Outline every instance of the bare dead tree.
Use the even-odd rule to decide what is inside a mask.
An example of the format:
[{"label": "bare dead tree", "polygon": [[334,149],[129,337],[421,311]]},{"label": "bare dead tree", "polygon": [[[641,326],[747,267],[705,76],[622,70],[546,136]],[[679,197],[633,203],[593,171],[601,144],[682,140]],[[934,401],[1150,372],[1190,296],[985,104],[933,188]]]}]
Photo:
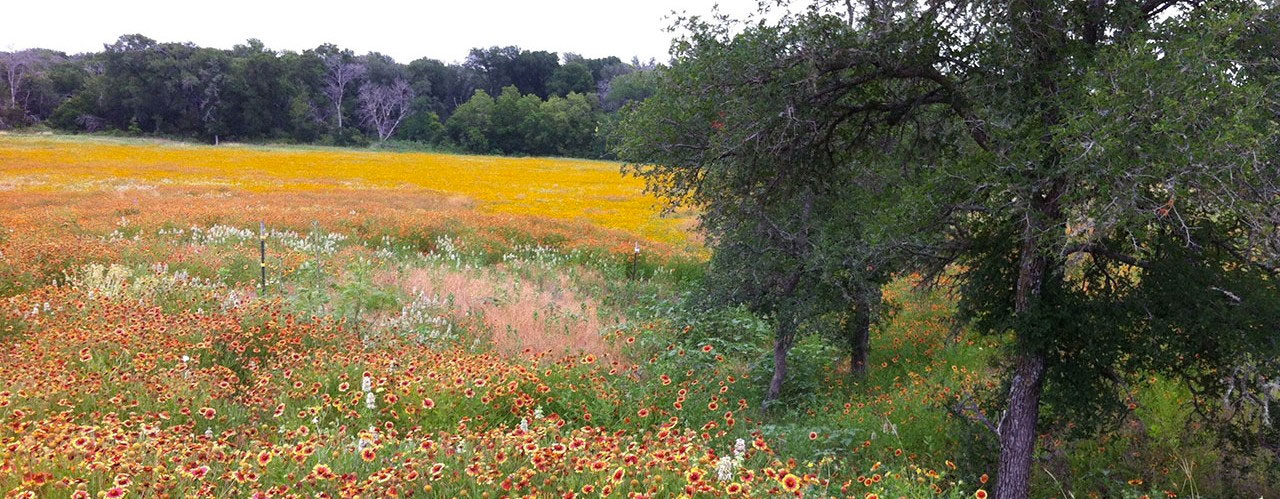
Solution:
[{"label": "bare dead tree", "polygon": [[325,59],[325,64],[327,69],[323,91],[333,105],[336,124],[336,129],[341,130],[343,123],[342,106],[347,87],[364,75],[366,71],[365,65],[359,63],[344,61],[340,55],[333,55]]},{"label": "bare dead tree", "polygon": [[399,124],[409,113],[414,94],[412,87],[403,79],[396,79],[389,86],[370,82],[365,84],[360,87],[358,98],[359,102],[359,111],[364,123],[373,128],[378,135],[380,141],[384,141],[394,134],[395,130]]},{"label": "bare dead tree", "polygon": [[3,76],[8,89],[10,98],[8,104],[11,107],[17,106],[18,98],[22,92],[24,82],[36,71],[40,61],[39,55],[33,50],[0,53],[0,65],[3,69]]}]

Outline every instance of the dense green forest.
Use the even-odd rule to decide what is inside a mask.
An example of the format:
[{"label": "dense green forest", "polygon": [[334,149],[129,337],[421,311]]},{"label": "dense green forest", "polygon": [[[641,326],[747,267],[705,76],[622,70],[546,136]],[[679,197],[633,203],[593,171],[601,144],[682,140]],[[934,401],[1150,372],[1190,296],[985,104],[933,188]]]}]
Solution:
[{"label": "dense green forest", "polygon": [[441,149],[479,153],[605,157],[602,133],[618,108],[652,94],[656,63],[610,57],[590,59],[577,55],[503,47],[475,48],[458,65],[424,57],[404,64],[378,52],[362,55],[328,44],[300,52],[271,50],[255,39],[227,50],[158,41],[136,34],[122,36],[99,52],[73,55],[38,48],[0,54],[0,129],[43,125],[67,132],[108,132],[175,137],[214,143],[226,140],[358,145],[389,140],[410,141]]}]

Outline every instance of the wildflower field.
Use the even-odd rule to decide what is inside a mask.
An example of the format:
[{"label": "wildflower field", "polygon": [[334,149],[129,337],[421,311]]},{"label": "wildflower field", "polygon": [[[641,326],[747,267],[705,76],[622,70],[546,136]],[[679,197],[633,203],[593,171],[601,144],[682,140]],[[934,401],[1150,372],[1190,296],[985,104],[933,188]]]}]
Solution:
[{"label": "wildflower field", "polygon": [[[894,314],[873,336],[870,376],[855,381],[842,371],[838,352],[818,337],[797,344],[785,406],[763,416],[758,404],[767,376],[768,323],[738,308],[692,313],[681,307],[705,266],[687,215],[662,216],[638,179],[622,177],[615,163],[348,151],[316,148],[216,147],[105,139],[0,136],[0,470],[0,488],[9,497],[676,497],[985,497],[994,442],[949,408],[998,382],[983,345],[954,324],[945,290],[921,290],[905,275],[884,291]],[[1189,419],[1180,390],[1153,378],[1150,386],[1134,387],[1133,423],[1100,440],[1055,441],[1037,476],[1040,490],[1059,491],[1055,476],[1072,475],[1079,495],[1196,497],[1217,457],[1181,425]],[[264,246],[266,282],[258,259]]]}]

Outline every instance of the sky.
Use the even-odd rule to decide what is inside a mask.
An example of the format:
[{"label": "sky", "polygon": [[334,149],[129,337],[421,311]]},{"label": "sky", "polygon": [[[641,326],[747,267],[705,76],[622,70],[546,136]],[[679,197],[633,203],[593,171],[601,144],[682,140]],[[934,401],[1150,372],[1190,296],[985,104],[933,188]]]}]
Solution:
[{"label": "sky", "polygon": [[378,51],[405,63],[424,56],[449,62],[462,61],[471,47],[518,45],[524,49],[579,53],[587,57],[619,56],[627,61],[632,57],[666,59],[672,34],[665,31],[672,11],[707,15],[716,3],[724,13],[743,14],[754,10],[756,0],[398,0],[394,1],[372,0],[227,0],[205,1],[181,0],[4,0],[4,17],[11,19],[0,32],[0,52],[38,47],[73,53],[97,51],[123,34],[139,33],[162,42],[191,42],[204,47],[230,48],[250,38],[258,38],[270,49],[299,51],[329,42],[359,53]]}]

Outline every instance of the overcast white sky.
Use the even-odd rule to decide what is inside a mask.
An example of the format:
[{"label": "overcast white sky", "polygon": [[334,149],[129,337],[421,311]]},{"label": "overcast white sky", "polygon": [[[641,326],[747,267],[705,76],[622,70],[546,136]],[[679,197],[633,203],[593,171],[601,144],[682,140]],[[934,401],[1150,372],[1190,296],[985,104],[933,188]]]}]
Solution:
[{"label": "overcast white sky", "polygon": [[671,36],[663,29],[671,23],[665,18],[673,10],[706,15],[717,2],[725,13],[740,14],[754,10],[755,0],[409,0],[387,1],[365,0],[223,0],[203,1],[175,0],[0,0],[6,22],[0,32],[0,51],[39,47],[74,53],[98,50],[124,33],[140,33],[160,41],[193,42],[202,46],[229,48],[250,38],[260,38],[269,49],[298,51],[329,42],[358,52],[379,51],[405,63],[424,56],[450,61],[461,61],[471,47],[518,45],[525,49],[580,53],[588,57],[615,55],[627,60],[632,56],[665,60]]}]

